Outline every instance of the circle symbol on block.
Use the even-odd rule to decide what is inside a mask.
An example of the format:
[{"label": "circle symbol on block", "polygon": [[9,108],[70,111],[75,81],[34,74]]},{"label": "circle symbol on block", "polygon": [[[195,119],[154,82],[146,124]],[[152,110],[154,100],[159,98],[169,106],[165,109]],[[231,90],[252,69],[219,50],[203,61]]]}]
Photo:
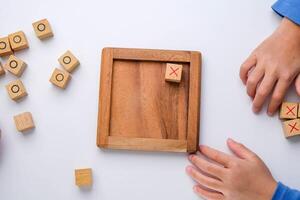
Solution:
[{"label": "circle symbol on block", "polygon": [[66,56],[63,58],[63,62],[66,64],[67,64],[71,63],[71,59],[70,56]]},{"label": "circle symbol on block", "polygon": [[18,64],[15,60],[11,60],[13,61],[10,61],[9,66],[14,69],[17,68]]},{"label": "circle symbol on block", "polygon": [[20,91],[20,87],[18,85],[14,85],[11,87],[11,91],[14,93],[18,93]]},{"label": "circle symbol on block", "polygon": [[41,23],[39,25],[38,23],[37,29],[41,32],[45,30],[46,28],[45,24]]},{"label": "circle symbol on block", "polygon": [[22,39],[21,38],[19,35],[17,35],[13,37],[13,41],[16,43],[20,43]]},{"label": "circle symbol on block", "polygon": [[55,79],[59,82],[63,81],[64,79],[64,75],[60,73],[56,75]]},{"label": "circle symbol on block", "polygon": [[0,44],[0,49],[5,49],[7,45],[5,42],[1,41]]}]

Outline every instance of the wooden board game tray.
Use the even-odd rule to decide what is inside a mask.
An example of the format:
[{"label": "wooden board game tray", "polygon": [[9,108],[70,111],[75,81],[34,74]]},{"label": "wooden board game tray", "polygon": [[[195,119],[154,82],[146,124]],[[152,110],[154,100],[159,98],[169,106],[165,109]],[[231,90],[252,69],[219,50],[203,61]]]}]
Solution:
[{"label": "wooden board game tray", "polygon": [[[113,48],[104,48],[102,53],[99,100],[99,106],[97,138],[97,145],[102,148],[154,151],[185,152],[195,152],[197,149],[199,138],[200,100],[201,76],[201,53],[193,51],[184,51],[162,50]],[[179,84],[165,81],[165,71],[167,63],[181,64],[183,66],[182,73],[182,78]]]}]

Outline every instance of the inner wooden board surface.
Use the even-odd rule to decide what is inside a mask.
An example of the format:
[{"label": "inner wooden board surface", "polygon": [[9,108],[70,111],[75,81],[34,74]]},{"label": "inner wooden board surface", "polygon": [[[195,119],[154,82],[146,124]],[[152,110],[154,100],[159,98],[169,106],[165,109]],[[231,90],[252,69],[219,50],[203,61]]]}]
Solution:
[{"label": "inner wooden board surface", "polygon": [[180,83],[165,82],[165,76],[166,62],[139,61],[114,59],[112,73],[112,92],[110,122],[110,131],[109,136],[119,136],[131,138],[144,138],[173,139],[186,140],[187,136],[189,91],[189,63],[177,63],[183,65],[182,79]]}]

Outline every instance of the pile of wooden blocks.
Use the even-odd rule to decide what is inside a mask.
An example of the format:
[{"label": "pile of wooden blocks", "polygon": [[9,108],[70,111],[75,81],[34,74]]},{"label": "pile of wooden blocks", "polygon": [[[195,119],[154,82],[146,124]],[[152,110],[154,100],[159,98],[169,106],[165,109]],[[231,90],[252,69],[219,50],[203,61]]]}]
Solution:
[{"label": "pile of wooden blocks", "polygon": [[280,119],[284,120],[283,123],[283,130],[286,138],[292,137],[293,136],[300,135],[300,105],[299,103],[291,102],[283,102],[281,106],[279,116],[280,114]]}]

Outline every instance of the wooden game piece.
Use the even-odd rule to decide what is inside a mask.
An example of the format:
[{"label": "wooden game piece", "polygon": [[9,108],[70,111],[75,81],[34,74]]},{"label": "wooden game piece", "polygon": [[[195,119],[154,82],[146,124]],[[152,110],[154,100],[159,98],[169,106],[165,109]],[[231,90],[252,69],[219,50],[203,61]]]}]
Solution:
[{"label": "wooden game piece", "polygon": [[29,47],[27,39],[24,32],[23,31],[19,31],[8,35],[9,39],[9,41],[12,49],[15,51],[17,51],[28,48]]},{"label": "wooden game piece", "polygon": [[43,19],[38,21],[32,24],[35,32],[38,38],[42,40],[53,36],[53,34],[49,21],[47,19]]},{"label": "wooden game piece", "polygon": [[5,73],[5,71],[1,63],[0,64],[0,76],[4,75]]},{"label": "wooden game piece", "polygon": [[61,70],[57,68],[54,69],[56,70],[54,70],[50,79],[50,82],[54,84],[54,85],[63,89],[66,88],[66,87],[68,83],[71,78],[71,76],[68,72]]},{"label": "wooden game piece", "polygon": [[287,138],[298,135],[300,135],[300,119],[293,119],[295,120],[290,120],[283,122],[283,128],[286,139]]},{"label": "wooden game piece", "polygon": [[34,128],[35,126],[33,121],[32,114],[29,112],[25,112],[23,113],[22,113],[18,115],[14,116],[14,119],[16,127],[18,131],[23,132]]},{"label": "wooden game piece", "polygon": [[65,70],[71,73],[76,67],[80,64],[77,58],[68,50],[68,51],[63,54],[58,60],[60,64],[64,67]]},{"label": "wooden game piece", "polygon": [[175,82],[179,82],[181,81],[182,71],[182,65],[178,64],[168,63],[166,65],[165,80],[168,81]]},{"label": "wooden game piece", "polygon": [[298,114],[298,103],[288,102],[283,102],[281,106],[280,113],[280,119],[296,119]]},{"label": "wooden game piece", "polygon": [[87,168],[85,169],[76,169],[75,172],[75,184],[79,187],[91,186],[92,184],[92,170],[91,168]]},{"label": "wooden game piece", "polygon": [[11,73],[18,77],[20,77],[23,73],[27,65],[25,62],[13,55],[11,55],[5,65],[5,68]]},{"label": "wooden game piece", "polygon": [[16,101],[16,100],[20,99],[25,96],[27,96],[27,93],[25,88],[21,80],[16,80],[11,82],[6,86],[6,88],[8,93],[11,99]]},{"label": "wooden game piece", "polygon": [[0,56],[12,55],[11,54],[13,53],[9,42],[9,38],[7,37],[2,37],[4,38],[0,38]]}]

